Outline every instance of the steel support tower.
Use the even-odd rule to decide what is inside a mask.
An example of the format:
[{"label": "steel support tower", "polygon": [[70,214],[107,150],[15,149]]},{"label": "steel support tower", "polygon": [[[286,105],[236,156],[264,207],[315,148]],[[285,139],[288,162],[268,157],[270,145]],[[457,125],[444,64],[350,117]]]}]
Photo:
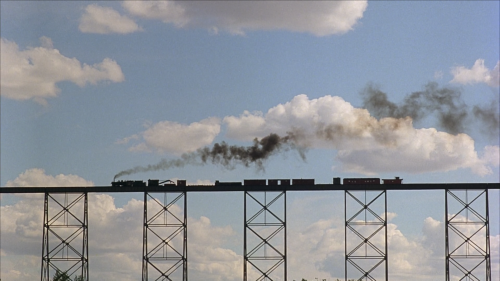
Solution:
[{"label": "steel support tower", "polygon": [[467,281],[472,280],[482,280],[491,281],[490,247],[489,226],[488,190],[454,190],[446,189],[445,201],[446,215],[445,231],[446,241],[446,280],[463,280]]},{"label": "steel support tower", "polygon": [[46,192],[44,199],[44,216],[43,231],[42,254],[41,277],[41,281],[50,281],[56,273],[65,274],[73,280],[73,276],[83,277],[83,281],[89,281],[88,240],[88,196],[87,192],[79,193],[52,193]]},{"label": "steel support tower", "polygon": [[187,196],[185,191],[181,192],[144,192],[144,211],[143,234],[143,246],[142,281],[155,280],[179,280],[188,281],[187,262]]},{"label": "steel support tower", "polygon": [[286,223],[286,191],[270,192],[253,192],[245,191],[244,196],[244,266],[243,281],[253,280],[260,281],[287,281],[287,265],[286,256],[287,246]]},{"label": "steel support tower", "polygon": [[345,220],[345,280],[368,280],[372,281],[377,280],[388,280],[388,254],[387,231],[387,194],[386,190],[376,190],[350,191],[346,189],[344,194]]}]

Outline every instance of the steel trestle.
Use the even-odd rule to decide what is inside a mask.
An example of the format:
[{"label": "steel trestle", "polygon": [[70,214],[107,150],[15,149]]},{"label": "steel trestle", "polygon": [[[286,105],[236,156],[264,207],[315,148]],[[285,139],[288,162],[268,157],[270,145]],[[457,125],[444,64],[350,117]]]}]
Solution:
[{"label": "steel trestle", "polygon": [[79,280],[85,281],[89,281],[88,252],[88,202],[87,193],[52,193],[46,192],[44,198],[44,212],[42,252],[41,281],[50,281],[55,274],[66,275],[73,280],[73,276],[78,276]]},{"label": "steel trestle", "polygon": [[[388,254],[387,231],[387,194],[386,190],[371,191],[351,191],[345,190],[344,196],[345,234],[345,280],[368,280],[372,281],[377,280],[388,280]],[[347,239],[353,237],[357,239]]]},{"label": "steel trestle", "polygon": [[454,280],[475,281],[481,280],[491,281],[489,221],[488,190],[452,190],[446,189],[445,202],[445,210],[446,218],[445,227],[446,281]]},{"label": "steel trestle", "polygon": [[178,280],[186,281],[188,277],[187,266],[187,199],[186,192],[168,192],[158,193],[144,192],[143,254],[142,269],[142,281],[155,280],[167,280],[171,281]]},{"label": "steel trestle", "polygon": [[270,281],[287,280],[287,267],[286,254],[287,248],[286,225],[286,191],[279,192],[245,192],[244,197],[244,215],[245,219],[244,232],[244,265],[243,280]]}]

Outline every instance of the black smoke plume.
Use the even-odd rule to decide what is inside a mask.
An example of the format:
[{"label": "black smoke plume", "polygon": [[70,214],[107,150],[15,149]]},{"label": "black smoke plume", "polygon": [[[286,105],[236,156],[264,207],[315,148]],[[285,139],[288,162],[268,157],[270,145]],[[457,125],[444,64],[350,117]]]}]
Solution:
[{"label": "black smoke plume", "polygon": [[233,169],[237,164],[241,164],[248,168],[252,163],[260,170],[264,170],[264,161],[277,152],[295,149],[299,152],[303,160],[305,160],[304,148],[297,146],[295,142],[295,135],[289,132],[286,136],[282,137],[276,134],[271,134],[259,140],[255,138],[252,146],[244,146],[230,145],[223,141],[215,144],[211,148],[207,147],[201,148],[194,152],[182,154],[180,158],[169,160],[163,159],[156,164],[144,166],[137,166],[133,168],[119,172],[114,176],[114,180],[123,176],[138,173],[145,172],[166,170],[176,167],[183,167],[186,165],[203,165],[208,163],[219,164],[228,169]]},{"label": "black smoke plume", "polygon": [[[461,98],[461,93],[460,89],[445,87],[440,88],[436,82],[430,82],[425,86],[423,91],[414,92],[407,96],[401,104],[396,104],[388,100],[387,95],[374,85],[369,85],[361,92],[364,106],[374,117],[379,118],[387,117],[402,118],[408,116],[417,122],[427,116],[433,114],[437,114],[438,120],[438,126],[442,129],[450,133],[455,134],[464,132],[469,121],[469,116],[468,107]],[[473,110],[475,121],[480,122],[480,126],[488,128],[489,132],[498,133],[498,115],[496,107],[482,108],[476,106]]]},{"label": "black smoke plume", "polygon": [[483,133],[484,133],[490,137],[498,137],[500,128],[500,122],[499,111],[498,109],[499,105],[498,100],[497,102],[493,102],[488,106],[481,107],[477,106],[474,106],[473,111],[474,116],[482,123],[482,129]]}]

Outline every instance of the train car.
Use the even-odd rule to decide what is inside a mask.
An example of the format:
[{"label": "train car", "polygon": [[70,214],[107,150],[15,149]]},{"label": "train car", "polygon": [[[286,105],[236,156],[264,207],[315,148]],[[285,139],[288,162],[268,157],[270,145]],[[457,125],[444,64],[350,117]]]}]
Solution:
[{"label": "train car", "polygon": [[384,184],[402,184],[403,179],[398,178],[400,177],[395,177],[395,179],[382,179]]},{"label": "train car", "polygon": [[288,179],[269,179],[268,181],[268,185],[284,185],[289,186],[290,184],[290,180]]},{"label": "train car", "polygon": [[240,182],[221,182],[217,180],[215,182],[216,187],[217,186],[242,186],[242,183]]},{"label": "train car", "polygon": [[333,184],[336,185],[341,185],[341,179],[340,177],[336,177],[334,178],[333,179]]},{"label": "train car", "polygon": [[115,187],[129,186],[138,187],[145,187],[146,185],[147,184],[143,181],[135,181],[129,180],[125,181],[121,180],[122,181],[115,181],[110,184]]},{"label": "train car", "polygon": [[367,185],[380,185],[380,178],[344,178],[343,180],[343,184],[346,185],[362,185],[360,184]]},{"label": "train car", "polygon": [[313,179],[292,179],[292,185],[313,185],[315,184],[315,180]]},{"label": "train car", "polygon": [[157,179],[149,179],[148,182],[148,186],[159,186],[159,180]]},{"label": "train car", "polygon": [[247,186],[254,186],[256,185],[261,186],[265,186],[266,184],[266,180],[264,179],[245,179],[244,181],[244,185]]}]

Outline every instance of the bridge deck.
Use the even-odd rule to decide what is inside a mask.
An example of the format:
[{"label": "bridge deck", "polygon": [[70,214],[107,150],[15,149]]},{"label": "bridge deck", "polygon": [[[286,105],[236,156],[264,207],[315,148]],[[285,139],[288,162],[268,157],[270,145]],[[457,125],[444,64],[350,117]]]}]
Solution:
[{"label": "bridge deck", "polygon": [[47,192],[52,193],[79,193],[83,192],[96,193],[119,193],[142,192],[180,192],[184,191],[189,192],[231,192],[254,191],[333,191],[356,190],[396,190],[400,191],[435,190],[442,190],[449,189],[460,190],[471,189],[481,190],[500,189],[500,183],[433,183],[429,184],[374,185],[342,185],[326,184],[304,185],[199,185],[177,186],[103,186],[77,187],[0,187],[0,193],[43,193]]}]

